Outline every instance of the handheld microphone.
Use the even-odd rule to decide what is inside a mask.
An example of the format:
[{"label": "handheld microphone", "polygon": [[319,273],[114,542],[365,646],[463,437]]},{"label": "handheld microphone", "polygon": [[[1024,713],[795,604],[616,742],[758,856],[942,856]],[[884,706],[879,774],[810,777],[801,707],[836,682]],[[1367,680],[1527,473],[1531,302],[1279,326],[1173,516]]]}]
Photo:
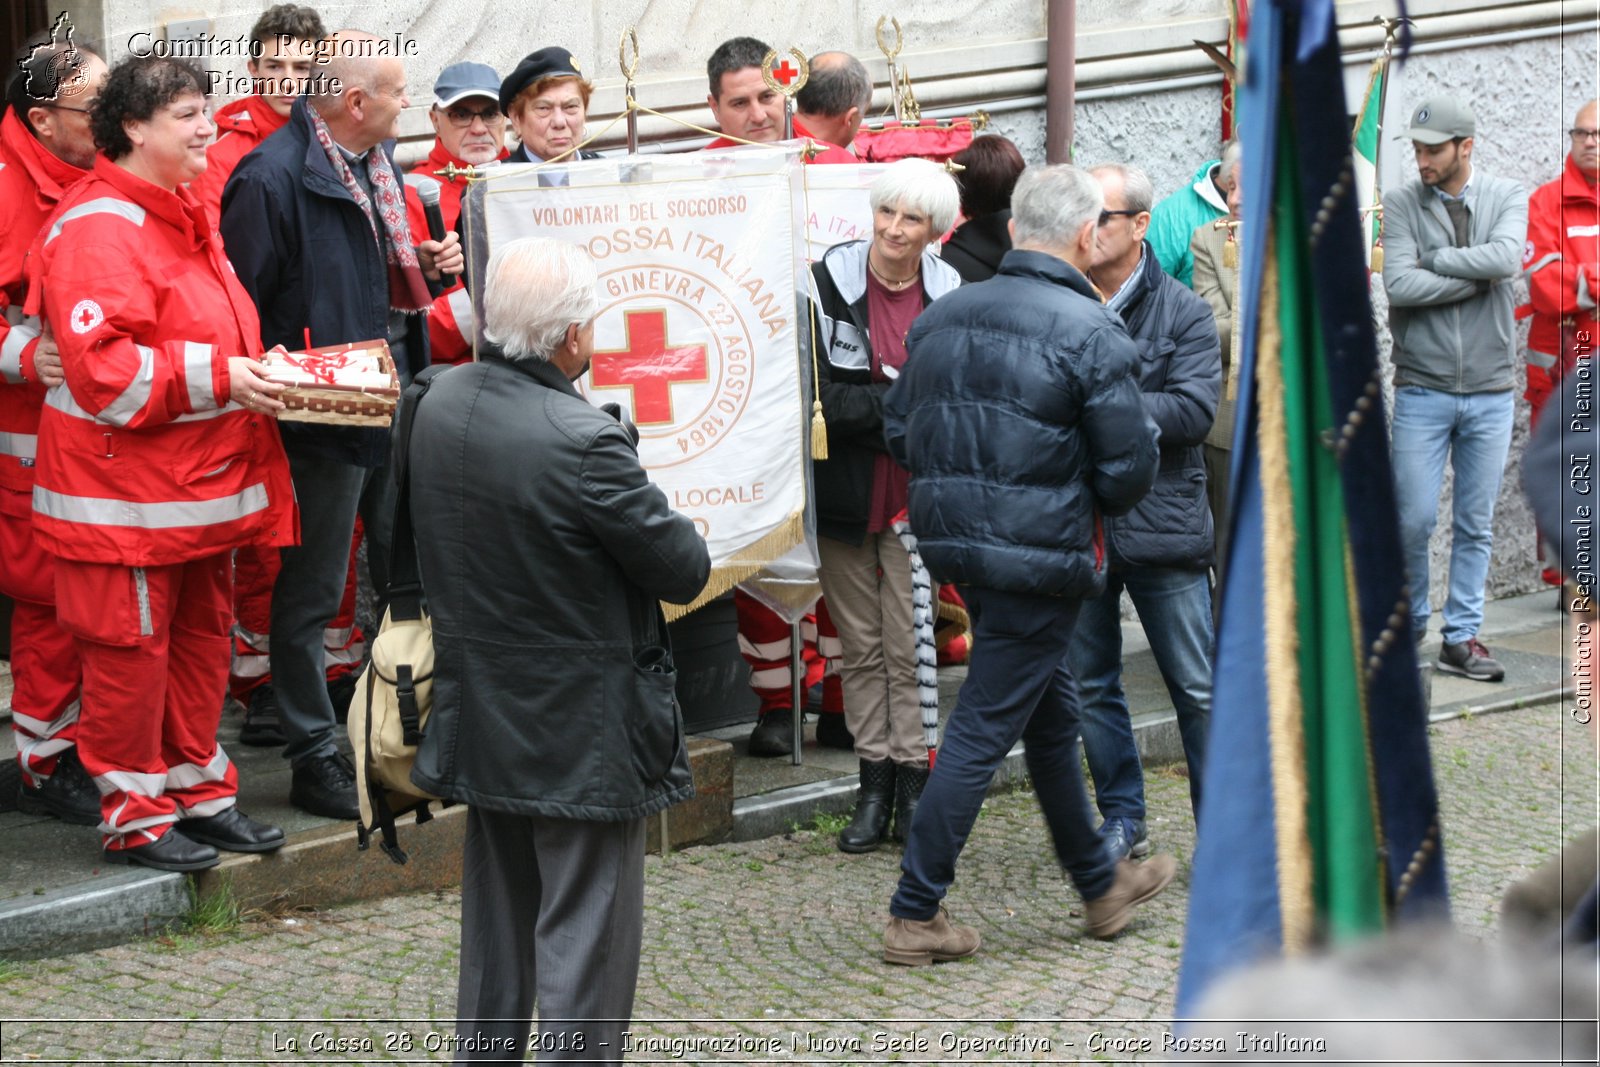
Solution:
[{"label": "handheld microphone", "polygon": [[[407,174],[404,181],[417,195],[424,209],[424,213],[427,220],[430,239],[443,242],[446,232],[440,207],[440,184],[437,179],[423,174]],[[441,279],[446,288],[454,284],[455,276],[442,274]]]}]

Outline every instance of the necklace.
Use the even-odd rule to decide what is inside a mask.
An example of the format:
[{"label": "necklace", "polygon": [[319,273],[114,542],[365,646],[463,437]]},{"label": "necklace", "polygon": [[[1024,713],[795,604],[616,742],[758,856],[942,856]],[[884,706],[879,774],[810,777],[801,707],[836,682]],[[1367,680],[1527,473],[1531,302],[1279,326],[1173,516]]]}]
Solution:
[{"label": "necklace", "polygon": [[888,277],[876,268],[869,251],[868,261],[869,271],[886,286],[895,291],[901,291],[918,278],[920,273],[920,268],[907,278],[897,281]]}]

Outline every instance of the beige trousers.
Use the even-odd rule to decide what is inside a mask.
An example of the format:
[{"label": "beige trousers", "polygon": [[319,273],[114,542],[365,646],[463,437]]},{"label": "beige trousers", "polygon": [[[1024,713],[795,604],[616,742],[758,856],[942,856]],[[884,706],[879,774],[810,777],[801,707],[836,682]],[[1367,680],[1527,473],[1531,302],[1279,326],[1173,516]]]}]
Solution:
[{"label": "beige trousers", "polygon": [[856,754],[864,760],[925,767],[927,760],[915,674],[916,658],[912,618],[912,587],[910,559],[898,537],[891,531],[868,535],[859,548],[828,537],[818,538],[821,584],[843,648],[841,671],[847,725],[854,736]]}]

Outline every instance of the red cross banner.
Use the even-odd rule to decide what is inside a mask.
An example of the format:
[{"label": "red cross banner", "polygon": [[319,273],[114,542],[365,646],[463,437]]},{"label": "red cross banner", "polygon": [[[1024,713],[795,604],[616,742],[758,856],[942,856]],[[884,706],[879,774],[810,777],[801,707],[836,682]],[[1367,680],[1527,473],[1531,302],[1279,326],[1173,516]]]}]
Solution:
[{"label": "red cross banner", "polygon": [[872,237],[872,214],[869,195],[871,185],[889,164],[864,163],[860,164],[835,164],[807,167],[804,174],[805,188],[804,206],[806,215],[805,246],[808,260],[814,262],[830,247],[839,243]]},{"label": "red cross banner", "polygon": [[804,540],[811,368],[801,357],[801,330],[811,328],[798,314],[796,294],[805,269],[803,198],[798,147],[760,147],[689,155],[496,167],[482,183],[484,231],[468,255],[482,263],[497,245],[522,237],[543,235],[586,248],[598,265],[600,305],[590,372],[576,384],[594,404],[619,403],[640,430],[640,458],[673,507],[692,518],[709,543],[714,568],[711,581],[695,607],[725,592]]}]

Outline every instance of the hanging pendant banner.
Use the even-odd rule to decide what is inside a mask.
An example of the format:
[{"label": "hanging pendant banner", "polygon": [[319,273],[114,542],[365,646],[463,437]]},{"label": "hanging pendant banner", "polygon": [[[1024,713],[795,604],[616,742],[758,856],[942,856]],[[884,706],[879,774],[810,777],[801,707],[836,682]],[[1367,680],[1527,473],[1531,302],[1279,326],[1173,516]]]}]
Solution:
[{"label": "hanging pendant banner", "polygon": [[815,262],[832,246],[843,242],[873,238],[873,215],[870,203],[870,186],[887,168],[888,164],[831,164],[806,168],[806,219],[805,236],[807,261]]},{"label": "hanging pendant banner", "polygon": [[807,492],[806,425],[810,370],[801,357],[797,293],[804,264],[801,170],[798,147],[761,148],[648,159],[586,161],[562,167],[504,167],[484,186],[481,247],[468,252],[473,263],[484,262],[497,246],[522,237],[541,236],[567,241],[586,249],[598,265],[600,305],[590,371],[574,384],[595,404],[619,403],[638,428],[640,455],[652,481],[664,491],[672,507],[693,519],[709,546],[713,568],[710,584],[693,605],[668,611],[680,615],[720,595],[804,541]]}]

